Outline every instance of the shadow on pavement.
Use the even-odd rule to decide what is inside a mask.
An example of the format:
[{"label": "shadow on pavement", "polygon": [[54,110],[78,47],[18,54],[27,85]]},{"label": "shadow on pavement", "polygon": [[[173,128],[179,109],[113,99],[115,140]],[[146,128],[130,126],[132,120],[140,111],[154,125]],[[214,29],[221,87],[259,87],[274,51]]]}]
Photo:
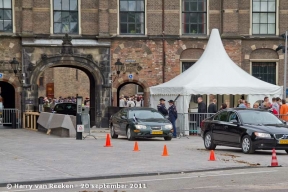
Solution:
[{"label": "shadow on pavement", "polygon": [[[258,150],[254,152],[256,153],[250,154],[244,154],[241,149],[234,148],[228,149],[220,149],[216,148],[215,151],[216,152],[230,152],[237,153],[245,155],[270,155],[272,154],[272,150]],[[276,150],[277,155],[287,155],[287,153],[283,150]]]}]

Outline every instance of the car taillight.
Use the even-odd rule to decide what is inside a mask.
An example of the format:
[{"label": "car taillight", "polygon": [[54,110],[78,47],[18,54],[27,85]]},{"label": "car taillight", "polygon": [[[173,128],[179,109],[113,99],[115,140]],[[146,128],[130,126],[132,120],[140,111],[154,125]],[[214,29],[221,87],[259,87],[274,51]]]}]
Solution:
[{"label": "car taillight", "polygon": [[202,128],[204,125],[204,121],[205,120],[201,121],[200,127]]}]

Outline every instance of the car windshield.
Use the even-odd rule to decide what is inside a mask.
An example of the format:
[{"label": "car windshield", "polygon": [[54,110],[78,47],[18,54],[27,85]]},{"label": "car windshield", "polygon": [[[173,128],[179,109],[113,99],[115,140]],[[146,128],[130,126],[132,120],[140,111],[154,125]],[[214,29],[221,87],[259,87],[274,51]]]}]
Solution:
[{"label": "car windshield", "polygon": [[164,118],[163,115],[156,111],[146,110],[130,110],[128,114],[129,119],[134,117],[134,113],[137,119],[162,119]]},{"label": "car windshield", "polygon": [[283,124],[276,116],[267,111],[239,111],[240,115],[241,115],[242,123],[245,124]]}]

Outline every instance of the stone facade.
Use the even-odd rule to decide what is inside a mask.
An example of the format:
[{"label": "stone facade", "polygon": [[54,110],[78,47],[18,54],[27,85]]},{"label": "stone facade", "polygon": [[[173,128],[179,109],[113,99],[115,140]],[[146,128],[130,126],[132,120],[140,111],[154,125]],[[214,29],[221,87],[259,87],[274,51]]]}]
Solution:
[{"label": "stone facade", "polygon": [[[279,35],[283,34],[288,27],[287,13],[288,7],[288,1],[275,0],[277,6],[276,35],[252,35],[251,24],[251,0],[231,0],[227,1],[213,0],[207,0],[207,33],[200,35],[195,34],[187,35],[182,34],[181,14],[182,0],[145,0],[145,33],[141,35],[130,34],[126,35],[119,34],[119,0],[78,0],[79,6],[79,34],[69,35],[80,43],[76,47],[76,54],[92,55],[98,69],[90,68],[84,73],[79,71],[79,78],[78,82],[74,76],[76,69],[49,68],[57,65],[57,59],[52,64],[42,65],[42,55],[46,54],[55,57],[64,57],[61,53],[61,40],[65,34],[53,34],[53,11],[50,4],[52,0],[13,0],[13,33],[0,32],[0,62],[5,60],[6,64],[1,65],[1,69],[4,73],[3,81],[12,83],[16,90],[16,94],[23,93],[21,96],[17,96],[16,107],[20,108],[20,102],[30,98],[35,101],[34,106],[22,106],[24,110],[37,108],[36,95],[45,95],[45,84],[53,82],[56,96],[62,96],[66,93],[70,95],[76,93],[68,91],[73,89],[70,84],[85,96],[89,92],[91,98],[91,86],[86,78],[96,73],[95,70],[102,69],[101,78],[105,79],[101,88],[93,82],[99,91],[100,97],[96,97],[94,92],[95,101],[99,106],[98,116],[103,116],[105,107],[113,100],[113,105],[117,105],[120,88],[129,83],[136,83],[144,88],[145,105],[149,106],[149,87],[168,81],[181,73],[181,62],[188,61],[197,61],[205,49],[210,33],[213,28],[219,29],[225,48],[232,60],[247,72],[251,73],[251,62],[272,61],[277,63],[277,85],[283,85],[284,54],[280,51],[276,53],[275,50],[280,43],[284,44],[284,40]],[[14,57],[24,65],[25,82],[23,90],[20,82],[14,76],[7,62]],[[76,63],[74,53],[69,55],[69,62],[61,64],[61,67],[77,66],[79,70],[85,69],[85,64]],[[118,77],[115,64],[118,58],[125,66]],[[38,80],[32,82],[31,77],[38,79],[42,72],[44,85],[41,87]],[[136,67],[134,71],[127,71],[127,66],[131,63],[131,59]],[[29,88],[29,83],[37,83]],[[31,63],[33,70],[28,70]],[[44,71],[36,66],[43,66]],[[105,43],[105,49],[100,46]],[[62,75],[65,71],[66,75]]]}]

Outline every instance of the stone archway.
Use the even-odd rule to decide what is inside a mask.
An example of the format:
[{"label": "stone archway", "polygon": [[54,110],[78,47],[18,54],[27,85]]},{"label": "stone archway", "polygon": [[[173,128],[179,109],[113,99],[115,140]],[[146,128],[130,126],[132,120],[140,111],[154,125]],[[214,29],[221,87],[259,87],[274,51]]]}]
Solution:
[{"label": "stone archway", "polygon": [[144,106],[147,107],[149,106],[149,102],[150,90],[148,84],[144,81],[139,80],[138,78],[132,79],[124,78],[120,78],[114,85],[114,87],[112,89],[113,102],[113,106],[118,106],[119,98],[119,90],[124,86],[128,84],[136,84],[141,86],[144,90]]},{"label": "stone archway", "polygon": [[[0,85],[2,94],[0,95],[2,96],[4,100],[6,100],[5,97],[9,97],[9,105],[3,106],[6,108],[13,108],[20,109],[21,107],[21,102],[20,104],[21,98],[21,89],[20,84],[17,78],[18,77],[9,76],[6,74],[5,73],[2,79],[0,79]],[[8,89],[8,92],[3,95],[7,89],[5,87],[9,88]],[[1,85],[4,85],[4,88],[3,86]],[[6,89],[6,90],[4,90],[2,89]]]},{"label": "stone archway", "polygon": [[[38,87],[37,82],[40,75],[46,69],[54,67],[63,67],[76,68],[86,73],[90,81],[90,110],[91,126],[95,125],[99,127],[100,126],[103,108],[103,97],[102,88],[105,83],[105,79],[101,70],[93,61],[93,60],[84,56],[68,55],[54,55],[48,56],[43,54],[41,59],[34,68],[31,72],[29,82],[31,86],[27,91],[26,98],[24,99],[33,99],[33,104],[26,104],[26,109],[34,110],[34,111],[38,109]],[[81,96],[81,94],[78,95]]]}]

